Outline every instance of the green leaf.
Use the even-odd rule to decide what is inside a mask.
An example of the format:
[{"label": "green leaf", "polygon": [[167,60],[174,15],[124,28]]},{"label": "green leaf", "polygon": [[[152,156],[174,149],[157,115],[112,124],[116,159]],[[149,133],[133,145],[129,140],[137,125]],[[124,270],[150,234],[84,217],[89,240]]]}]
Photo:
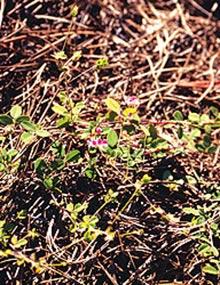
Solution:
[{"label": "green leaf", "polygon": [[17,105],[16,105],[11,108],[10,113],[11,117],[15,119],[16,121],[17,118],[21,116],[22,112],[22,110],[21,106]]},{"label": "green leaf", "polygon": [[26,122],[28,121],[29,123],[30,119],[28,116],[20,116],[15,120],[19,123]]},{"label": "green leaf", "polygon": [[96,67],[99,69],[105,68],[109,65],[108,58],[101,58],[97,60],[96,63]]},{"label": "green leaf", "polygon": [[197,181],[195,177],[188,175],[186,175],[187,183],[188,181],[189,185],[195,186],[197,183]]},{"label": "green leaf", "polygon": [[219,253],[218,249],[214,246],[211,247],[211,248],[214,255],[214,256],[218,257],[219,255]]},{"label": "green leaf", "polygon": [[192,130],[190,134],[190,137],[193,139],[201,136],[201,132],[200,129],[195,128],[195,129]]},{"label": "green leaf", "polygon": [[4,171],[5,169],[5,168],[4,164],[0,163],[0,172]]},{"label": "green leaf", "polygon": [[83,222],[80,223],[80,227],[83,228],[95,227],[97,223],[99,220],[97,216],[91,215],[86,215],[84,216],[83,217]]},{"label": "green leaf", "polygon": [[32,132],[36,131],[36,125],[33,123],[29,121],[24,121],[22,122],[21,123],[22,126],[25,130],[30,131],[34,131]]},{"label": "green leaf", "polygon": [[197,123],[200,121],[200,115],[196,113],[192,112],[190,114],[189,112],[188,118],[190,122]]},{"label": "green leaf", "polygon": [[42,174],[44,170],[45,170],[47,166],[43,159],[39,158],[35,160],[34,163],[34,170],[40,174]]},{"label": "green leaf", "polygon": [[35,160],[34,163],[34,168],[36,172],[39,168],[40,168],[42,163],[43,163],[43,160],[40,158],[39,158]]},{"label": "green leaf", "polygon": [[203,139],[203,144],[205,148],[206,148],[210,147],[212,142],[211,139],[210,135],[208,135],[206,134]]},{"label": "green leaf", "polygon": [[51,134],[49,134],[51,133],[46,130],[40,129],[38,130],[36,130],[36,135],[40,137],[44,137],[42,138],[46,137],[50,137]]},{"label": "green leaf", "polygon": [[35,238],[40,236],[36,229],[37,228],[33,228],[29,230],[28,233],[28,237],[32,238],[30,239],[35,239]]},{"label": "green leaf", "polygon": [[0,124],[4,125],[8,125],[13,124],[13,121],[11,117],[7,115],[3,115],[5,114],[1,115],[0,116]]},{"label": "green leaf", "polygon": [[88,206],[87,202],[82,203],[84,204],[78,203],[75,205],[75,210],[74,208],[75,212],[79,213],[84,210],[88,208]]},{"label": "green leaf", "polygon": [[219,113],[219,112],[218,108],[217,108],[213,106],[211,107],[210,108],[210,112],[215,116],[213,117],[217,117]]},{"label": "green leaf", "polygon": [[6,250],[2,251],[4,250],[0,250],[0,257],[5,257],[3,258],[7,257],[12,254],[12,251],[8,249]]},{"label": "green leaf", "polygon": [[55,113],[63,116],[69,113],[68,112],[68,111],[65,107],[58,104],[54,104],[54,107],[53,105],[52,109]]},{"label": "green leaf", "polygon": [[93,169],[89,169],[89,168],[85,170],[85,175],[90,179],[94,178],[95,174],[94,170]]},{"label": "green leaf", "polygon": [[21,138],[22,142],[26,143],[24,144],[28,144],[34,139],[34,135],[32,133],[28,132],[24,132],[23,134],[22,132]]},{"label": "green leaf", "polygon": [[104,197],[105,204],[106,203],[115,202],[117,197],[119,194],[118,192],[115,192],[111,189],[110,188],[108,192]]},{"label": "green leaf", "polygon": [[52,169],[58,171],[56,170],[60,170],[64,168],[65,164],[63,160],[64,159],[58,159],[60,158],[56,159],[55,160],[51,162],[50,167],[51,165]]},{"label": "green leaf", "polygon": [[203,243],[199,246],[198,250],[200,254],[206,257],[211,256],[215,255],[213,256],[217,257],[219,256],[219,252],[217,248],[215,246],[211,246],[211,245],[207,243]]},{"label": "green leaf", "polygon": [[59,141],[54,141],[51,145],[51,149],[54,154],[58,157],[62,157],[63,158],[65,154],[65,145],[60,143]]},{"label": "green leaf", "polygon": [[106,115],[106,119],[112,122],[116,119],[118,115],[114,112],[112,110],[110,113],[109,111]]},{"label": "green leaf", "polygon": [[209,116],[206,114],[202,114],[204,115],[201,115],[200,119],[200,123],[203,123],[204,124],[209,122],[210,120]]},{"label": "green leaf", "polygon": [[71,15],[72,17],[76,17],[78,14],[79,9],[77,5],[74,5],[71,11]]},{"label": "green leaf", "polygon": [[88,242],[92,242],[90,241],[94,240],[93,234],[94,233],[88,230],[84,233],[83,238],[84,236],[84,239]]},{"label": "green leaf", "polygon": [[215,146],[211,145],[213,146],[208,147],[207,152],[210,153],[215,153],[217,149],[217,146]]},{"label": "green leaf", "polygon": [[70,121],[70,117],[68,116],[64,116],[66,117],[62,117],[56,121],[56,126],[59,127],[64,127],[69,125]]},{"label": "green leaf", "polygon": [[45,180],[43,182],[44,186],[49,189],[52,189],[54,184],[53,179],[50,177],[49,177],[45,178]]},{"label": "green leaf", "polygon": [[202,243],[198,248],[198,250],[200,254],[201,255],[205,257],[210,256],[211,252],[210,249],[210,245],[206,243]]},{"label": "green leaf", "polygon": [[66,161],[69,162],[76,160],[78,160],[78,159],[80,156],[80,151],[78,150],[73,150],[69,152],[66,156]]},{"label": "green leaf", "polygon": [[203,272],[214,275],[218,275],[219,274],[219,270],[215,267],[213,266],[209,263],[207,263],[202,269]]},{"label": "green leaf", "polygon": [[15,157],[18,153],[19,152],[15,149],[12,149],[8,151],[7,156],[7,161],[10,162],[11,162],[13,157]]},{"label": "green leaf", "polygon": [[73,53],[72,60],[74,61],[78,61],[82,56],[82,51],[76,51]]},{"label": "green leaf", "polygon": [[72,203],[68,203],[66,207],[66,210],[69,212],[73,212],[74,208],[74,204]]},{"label": "green leaf", "polygon": [[179,127],[177,131],[178,138],[181,139],[182,139],[183,135],[183,128],[181,127]]},{"label": "green leaf", "polygon": [[0,155],[1,159],[2,159],[6,160],[8,155],[7,154],[7,150],[4,148],[1,149],[0,147],[0,151],[1,157]]},{"label": "green leaf", "polygon": [[56,60],[63,60],[67,59],[67,56],[64,51],[57,51],[59,52],[55,52],[53,56]]},{"label": "green leaf", "polygon": [[154,139],[158,138],[157,137],[157,128],[156,130],[155,126],[151,125],[149,126],[149,130],[150,136]]},{"label": "green leaf", "polygon": [[141,131],[142,130],[146,137],[148,137],[150,135],[149,131],[145,126],[141,125],[140,126]]},{"label": "green leaf", "polygon": [[20,248],[22,246],[26,245],[28,241],[24,238],[23,238],[19,240],[18,239],[16,235],[13,235],[11,239],[11,242],[15,248]]},{"label": "green leaf", "polygon": [[109,110],[115,112],[117,114],[121,113],[120,112],[120,104],[115,100],[109,97],[105,100],[105,102]]},{"label": "green leaf", "polygon": [[142,183],[144,184],[148,184],[152,179],[152,177],[147,174],[144,174],[141,180]]},{"label": "green leaf", "polygon": [[17,237],[18,236],[13,235],[11,239],[11,242],[14,246],[16,244],[18,240]]},{"label": "green leaf", "polygon": [[21,267],[21,266],[25,264],[25,262],[24,258],[18,258],[16,261],[17,266]]},{"label": "green leaf", "polygon": [[113,148],[114,147],[117,145],[118,141],[118,137],[117,133],[113,130],[110,130],[110,131],[107,136],[107,141],[109,146]]},{"label": "green leaf", "polygon": [[18,153],[19,152],[15,149],[11,149],[8,151],[8,155],[12,157],[16,156]]},{"label": "green leaf", "polygon": [[27,211],[23,209],[22,210],[17,212],[17,218],[21,220],[26,219],[27,215]]},{"label": "green leaf", "polygon": [[23,239],[18,240],[16,244],[14,244],[15,249],[16,248],[19,248],[27,244],[28,243],[27,239],[21,238]]},{"label": "green leaf", "polygon": [[96,216],[91,216],[90,222],[90,226],[95,227],[99,220],[100,219]]},{"label": "green leaf", "polygon": [[209,124],[205,125],[204,126],[204,130],[206,134],[210,134],[212,131],[212,125],[207,125]]},{"label": "green leaf", "polygon": [[188,207],[184,207],[186,208],[183,208],[183,212],[187,214],[191,214],[195,216],[199,216],[200,215],[200,211],[199,210]]},{"label": "green leaf", "polygon": [[176,121],[182,121],[184,118],[182,112],[181,112],[177,110],[177,111],[174,112],[173,116]]}]

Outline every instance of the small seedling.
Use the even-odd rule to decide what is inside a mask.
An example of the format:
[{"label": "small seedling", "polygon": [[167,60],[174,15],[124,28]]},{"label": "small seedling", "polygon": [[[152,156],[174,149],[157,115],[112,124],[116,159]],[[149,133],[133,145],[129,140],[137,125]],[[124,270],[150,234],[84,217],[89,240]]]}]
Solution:
[{"label": "small seedling", "polygon": [[57,51],[59,52],[55,52],[53,55],[53,57],[57,60],[61,60],[62,61],[67,59],[67,56],[64,51]]},{"label": "small seedling", "polygon": [[109,64],[108,58],[101,58],[97,60],[96,63],[96,68],[98,69],[102,69],[106,68]]},{"label": "small seedling", "polygon": [[76,5],[75,4],[72,8],[71,12],[71,16],[75,18],[78,14],[79,10],[79,7]]}]

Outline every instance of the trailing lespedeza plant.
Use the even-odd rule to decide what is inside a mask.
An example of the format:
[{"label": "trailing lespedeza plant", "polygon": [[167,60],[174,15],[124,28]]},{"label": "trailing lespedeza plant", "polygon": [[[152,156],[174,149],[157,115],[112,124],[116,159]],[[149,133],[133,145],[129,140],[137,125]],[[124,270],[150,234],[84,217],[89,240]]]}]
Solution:
[{"label": "trailing lespedeza plant", "polygon": [[[31,167],[34,183],[55,195],[61,194],[62,201],[54,199],[50,202],[65,214],[67,222],[65,226],[72,238],[72,242],[78,243],[80,241],[92,243],[99,237],[103,237],[108,241],[115,239],[116,233],[112,226],[127,210],[136,198],[144,195],[144,187],[150,187],[157,183],[164,186],[171,192],[179,192],[184,184],[190,184],[193,178],[175,179],[169,170],[165,169],[160,181],[151,177],[149,173],[138,173],[139,165],[143,165],[147,159],[155,160],[178,154],[186,154],[192,152],[215,153],[218,149],[218,130],[220,126],[220,115],[216,107],[211,107],[208,113],[200,115],[192,112],[185,116],[179,111],[175,111],[171,120],[157,120],[144,118],[140,111],[141,101],[137,96],[128,96],[124,98],[112,95],[100,101],[100,113],[96,116],[91,116],[88,110],[87,103],[74,101],[66,90],[59,90],[51,106],[52,118],[51,125],[47,127],[34,121],[31,117],[26,114],[20,105],[15,105],[5,114],[0,115],[1,132],[0,163],[0,172],[6,175],[16,175],[16,171],[22,171],[27,165],[21,161],[25,151],[29,151],[38,140],[47,140],[47,148],[34,158],[31,162]],[[88,212],[89,201],[75,203],[65,196],[65,188],[61,172],[76,167],[78,176],[85,176],[92,181],[98,181],[103,178],[101,172],[105,166],[111,167],[117,170],[129,184],[132,190],[122,207],[117,200],[119,196],[119,190],[105,189],[105,194],[100,198],[102,202],[101,206],[92,214]],[[190,207],[182,209],[184,214],[192,215],[192,219],[185,227],[181,228],[181,232],[196,242],[196,248],[200,257],[204,258],[201,263],[203,272],[211,274],[220,274],[220,264],[218,260],[219,252],[214,240],[219,240],[218,214],[218,202],[214,203],[210,206],[199,206],[195,209]],[[67,264],[61,257],[57,264],[48,264],[46,255],[37,261],[34,255],[30,257],[23,254],[29,241],[39,236],[34,227],[20,237],[13,233],[14,226],[4,220],[0,224],[0,238],[1,248],[0,255],[4,258],[12,257],[16,259],[19,266],[29,263],[34,271],[41,274],[44,270],[54,270],[54,267],[61,267]],[[81,52],[75,52],[70,59],[63,50],[52,55],[63,72],[66,72],[70,60],[77,61],[82,56]],[[101,218],[100,213],[112,202],[117,208],[112,224],[103,229],[100,224]],[[165,213],[162,208],[154,203],[150,203],[150,211],[161,215],[162,219],[169,222],[179,222],[175,215]],[[104,57],[97,60],[91,68],[97,72],[108,67],[108,59]],[[118,238],[135,234],[141,234],[141,231],[127,231],[121,235],[117,233]],[[26,218],[25,212],[21,211],[17,213],[17,220]],[[71,149],[67,144],[68,141],[73,141]],[[132,178],[129,171],[134,171]],[[121,174],[118,168],[119,164],[121,168]],[[77,11],[73,11],[74,16]]]},{"label": "trailing lespedeza plant", "polygon": [[[62,193],[62,182],[60,178],[60,172],[70,164],[84,165],[82,172],[90,179],[98,178],[99,172],[97,167],[100,158],[104,156],[106,160],[112,163],[117,161],[125,165],[127,169],[132,169],[144,162],[147,157],[160,158],[171,154],[192,152],[215,152],[218,146],[216,138],[216,131],[220,125],[220,115],[213,106],[208,114],[200,115],[191,112],[185,120],[180,110],[173,114],[174,120],[164,121],[159,121],[143,119],[139,116],[138,108],[141,103],[137,97],[128,98],[123,102],[109,97],[104,101],[107,111],[102,114],[94,121],[86,121],[82,114],[82,110],[86,111],[86,106],[83,102],[74,103],[66,91],[61,91],[51,109],[57,115],[56,125],[48,131],[43,126],[33,122],[30,117],[23,113],[21,106],[17,105],[12,107],[9,113],[0,115],[1,135],[0,171],[8,174],[16,172],[20,166],[19,162],[23,151],[23,144],[14,144],[15,138],[25,144],[27,148],[33,144],[37,138],[50,139],[50,159],[45,157],[38,157],[34,162],[34,169],[39,180],[46,189]],[[219,231],[215,216],[219,205],[215,203],[210,207],[197,207],[199,209],[185,208],[183,212],[194,215],[192,223],[193,232],[189,234],[194,240],[198,240],[197,246],[198,254],[208,259],[202,267],[203,271],[212,274],[219,274],[218,249],[214,246],[213,238],[219,239]],[[99,210],[93,215],[86,213],[87,203],[70,203],[63,201],[70,224],[68,230],[77,238],[82,238],[87,241],[91,241],[102,235],[113,240],[115,233],[109,227],[102,231],[99,227]],[[3,257],[12,255],[16,257],[20,265],[28,261],[17,256],[13,250],[25,247],[28,241],[29,234],[19,239],[4,228],[7,222],[1,221],[1,243],[5,249],[0,252]],[[53,137],[53,133],[65,129],[66,137],[73,137],[80,147],[67,151],[65,145]],[[118,213],[118,217],[125,211],[137,195],[142,195],[141,188],[143,184],[144,178],[134,185],[135,190],[127,202]],[[119,193],[109,190],[103,200],[102,209],[109,203],[114,202]],[[168,183],[165,177],[166,186],[172,191],[178,191],[178,186],[183,183],[172,179]],[[154,183],[146,173],[147,183]],[[173,217],[164,216],[167,220]],[[207,225],[209,225],[209,232],[206,231]],[[82,145],[86,152],[82,152]],[[39,266],[33,263],[34,268]]]}]

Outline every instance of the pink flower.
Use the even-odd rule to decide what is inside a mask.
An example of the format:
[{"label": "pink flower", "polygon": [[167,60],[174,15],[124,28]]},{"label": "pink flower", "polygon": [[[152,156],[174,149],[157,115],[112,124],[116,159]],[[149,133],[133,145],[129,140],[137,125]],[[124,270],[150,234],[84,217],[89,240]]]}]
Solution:
[{"label": "pink flower", "polygon": [[139,146],[139,142],[135,141],[132,143],[132,145],[134,148],[138,148]]},{"label": "pink flower", "polygon": [[95,129],[95,131],[99,136],[102,132],[102,128],[98,127]]},{"label": "pink flower", "polygon": [[97,139],[91,139],[87,141],[89,147],[94,147],[92,148],[101,147],[107,147],[108,145],[107,141],[108,140],[99,138]]},{"label": "pink flower", "polygon": [[130,96],[132,97],[128,97],[126,100],[126,104],[129,106],[138,106],[140,103],[138,97],[134,96]]},{"label": "pink flower", "polygon": [[88,147],[96,147],[96,143],[97,143],[95,139],[90,139],[88,140],[87,141]]},{"label": "pink flower", "polygon": [[98,146],[107,147],[108,145],[107,140],[105,139],[98,138],[100,139],[97,140]]}]

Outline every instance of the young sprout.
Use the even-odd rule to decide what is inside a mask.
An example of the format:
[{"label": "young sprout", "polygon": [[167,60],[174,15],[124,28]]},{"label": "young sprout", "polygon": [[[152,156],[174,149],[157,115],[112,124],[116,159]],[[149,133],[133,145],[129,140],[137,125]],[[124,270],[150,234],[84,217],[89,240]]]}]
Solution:
[{"label": "young sprout", "polygon": [[73,53],[72,60],[74,61],[78,61],[82,56],[82,51],[76,51]]},{"label": "young sprout", "polygon": [[115,202],[117,197],[119,194],[118,192],[115,192],[111,189],[109,189],[108,193],[104,196],[104,200],[106,204],[111,202]]},{"label": "young sprout", "polygon": [[108,58],[104,57],[105,58],[101,58],[96,61],[96,68],[101,69],[106,68],[109,64]]},{"label": "young sprout", "polygon": [[79,10],[79,7],[76,5],[74,5],[71,11],[71,16],[75,18],[78,14]]},{"label": "young sprout", "polygon": [[66,60],[67,58],[67,56],[64,51],[57,51],[59,52],[55,52],[53,56],[56,60]]}]

